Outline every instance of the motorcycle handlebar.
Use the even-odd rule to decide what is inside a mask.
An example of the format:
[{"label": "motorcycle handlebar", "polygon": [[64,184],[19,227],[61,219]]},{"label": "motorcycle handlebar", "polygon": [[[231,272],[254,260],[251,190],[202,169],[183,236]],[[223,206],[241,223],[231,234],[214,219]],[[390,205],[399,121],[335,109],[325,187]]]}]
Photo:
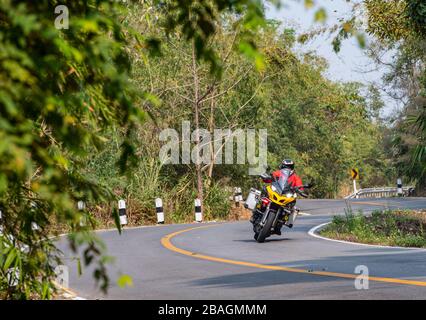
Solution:
[{"label": "motorcycle handlebar", "polygon": [[298,191],[298,194],[303,197],[306,198],[309,196],[305,193],[301,191]]},{"label": "motorcycle handlebar", "polygon": [[300,190],[300,188],[306,188],[306,186],[302,186],[302,187],[296,187],[292,188],[292,190],[301,196],[305,198],[309,197],[308,196],[304,191]]}]

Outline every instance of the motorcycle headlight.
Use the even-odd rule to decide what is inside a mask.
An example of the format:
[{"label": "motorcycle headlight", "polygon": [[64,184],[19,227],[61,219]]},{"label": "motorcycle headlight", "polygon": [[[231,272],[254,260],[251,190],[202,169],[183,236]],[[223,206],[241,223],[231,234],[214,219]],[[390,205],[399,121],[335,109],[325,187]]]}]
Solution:
[{"label": "motorcycle headlight", "polygon": [[287,193],[286,196],[287,198],[291,198],[295,196],[294,195],[293,193]]},{"label": "motorcycle headlight", "polygon": [[271,187],[272,191],[276,192],[277,190],[275,186],[271,185]]}]

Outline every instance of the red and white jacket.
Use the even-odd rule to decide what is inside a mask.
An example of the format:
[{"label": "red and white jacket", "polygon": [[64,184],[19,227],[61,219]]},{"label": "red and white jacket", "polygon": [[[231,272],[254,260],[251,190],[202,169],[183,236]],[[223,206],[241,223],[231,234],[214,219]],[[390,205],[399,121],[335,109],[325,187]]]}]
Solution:
[{"label": "red and white jacket", "polygon": [[[293,172],[288,179],[288,183],[293,187],[297,187],[302,191],[304,190],[302,180],[294,171]],[[272,173],[272,176],[276,178],[280,177],[282,174],[281,170],[277,170]]]}]

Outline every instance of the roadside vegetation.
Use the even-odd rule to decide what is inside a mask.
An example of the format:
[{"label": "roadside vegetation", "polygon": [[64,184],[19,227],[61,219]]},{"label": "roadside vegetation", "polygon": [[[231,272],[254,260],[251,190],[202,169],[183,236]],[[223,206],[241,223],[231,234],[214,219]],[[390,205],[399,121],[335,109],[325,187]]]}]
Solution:
[{"label": "roadside vegetation", "polygon": [[[313,198],[332,198],[349,193],[351,182],[348,178],[348,168],[362,167],[363,185],[374,186],[394,184],[397,172],[387,157],[382,142],[385,123],[375,115],[384,106],[379,98],[370,93],[366,96],[362,94],[363,86],[358,83],[338,83],[328,80],[324,74],[327,69],[327,62],[313,53],[301,55],[295,48],[297,44],[296,32],[278,21],[266,20],[258,28],[252,39],[256,45],[260,56],[253,61],[242,56],[238,44],[245,39],[247,31],[235,15],[223,15],[207,48],[216,53],[221,62],[220,77],[211,73],[210,64],[197,60],[193,53],[193,46],[178,33],[166,35],[161,23],[167,16],[161,7],[137,4],[131,7],[124,23],[137,32],[144,32],[145,36],[161,40],[161,50],[155,54],[147,52],[134,41],[129,46],[133,72],[130,78],[137,89],[157,98],[156,103],[149,101],[138,101],[138,105],[150,115],[144,125],[138,127],[132,139],[140,159],[132,170],[130,177],[121,176],[116,167],[122,135],[119,130],[110,134],[113,142],[101,153],[92,151],[85,169],[86,174],[96,181],[100,181],[128,199],[131,221],[141,224],[155,222],[154,198],[162,197],[167,223],[193,221],[193,202],[196,197],[202,198],[205,219],[226,219],[230,210],[229,199],[235,187],[242,187],[245,193],[253,186],[259,186],[259,179],[248,175],[249,164],[218,164],[212,163],[198,167],[193,164],[163,165],[158,157],[162,143],[157,138],[162,129],[171,128],[181,133],[183,120],[190,121],[192,130],[202,128],[212,132],[215,128],[246,129],[266,129],[268,133],[268,163],[275,168],[283,158],[293,158],[298,174],[315,185],[311,192]],[[112,222],[109,210],[96,212],[99,220]],[[209,147],[214,148],[211,140]]]},{"label": "roadside vegetation", "polygon": [[344,215],[340,216],[335,216],[330,224],[320,231],[320,235],[328,238],[367,244],[373,244],[390,246],[411,247],[426,248],[426,211],[400,210],[384,210],[382,211],[375,211],[370,215],[364,215],[361,213],[355,213],[348,212]]}]

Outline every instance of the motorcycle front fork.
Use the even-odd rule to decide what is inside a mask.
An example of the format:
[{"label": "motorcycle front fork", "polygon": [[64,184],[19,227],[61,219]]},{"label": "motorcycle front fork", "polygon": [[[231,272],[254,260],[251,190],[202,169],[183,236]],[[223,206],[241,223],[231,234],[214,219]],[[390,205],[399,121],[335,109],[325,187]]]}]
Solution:
[{"label": "motorcycle front fork", "polygon": [[[282,221],[279,221],[277,225],[277,229],[281,230],[282,226],[284,225],[287,227],[291,228],[294,226],[291,224],[287,224],[291,214],[297,214],[301,210],[297,207],[295,206],[289,210],[291,211],[287,216],[288,217],[285,221],[284,217],[286,216],[283,214],[281,220]],[[264,212],[269,208],[267,207],[266,207],[262,209],[264,210],[260,210],[256,208],[252,211],[252,216],[249,221],[254,225],[256,221],[262,217],[263,217]]]}]

